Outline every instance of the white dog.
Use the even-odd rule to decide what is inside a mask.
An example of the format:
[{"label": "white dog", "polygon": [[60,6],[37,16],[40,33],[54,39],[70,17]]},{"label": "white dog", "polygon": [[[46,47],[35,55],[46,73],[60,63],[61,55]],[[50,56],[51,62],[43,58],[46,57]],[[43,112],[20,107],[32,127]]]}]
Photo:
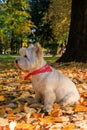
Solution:
[{"label": "white dog", "polygon": [[27,79],[28,79],[31,74],[32,76],[32,85],[35,90],[35,97],[37,101],[41,101],[41,99],[44,103],[44,108],[47,110],[51,110],[53,107],[53,103],[56,102],[64,106],[68,105],[72,105],[78,102],[80,96],[77,89],[76,88],[75,84],[67,77],[62,74],[56,70],[52,67],[47,64],[43,57],[42,49],[39,43],[36,43],[35,46],[30,46],[27,48],[22,48],[19,50],[20,58],[19,56],[16,60],[16,63],[18,67],[19,68],[23,71],[29,72],[28,73],[28,75],[24,78]]}]

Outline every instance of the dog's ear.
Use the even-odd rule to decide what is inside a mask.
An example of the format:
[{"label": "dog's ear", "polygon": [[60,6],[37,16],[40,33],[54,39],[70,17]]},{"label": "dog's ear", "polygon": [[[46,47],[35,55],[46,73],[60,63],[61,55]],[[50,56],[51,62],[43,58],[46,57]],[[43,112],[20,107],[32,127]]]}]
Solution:
[{"label": "dog's ear", "polygon": [[42,51],[41,45],[38,43],[36,43],[35,46],[35,50],[38,57],[42,57],[43,54]]},{"label": "dog's ear", "polygon": [[26,54],[26,48],[21,48],[19,49],[19,53],[21,56],[25,56]]}]

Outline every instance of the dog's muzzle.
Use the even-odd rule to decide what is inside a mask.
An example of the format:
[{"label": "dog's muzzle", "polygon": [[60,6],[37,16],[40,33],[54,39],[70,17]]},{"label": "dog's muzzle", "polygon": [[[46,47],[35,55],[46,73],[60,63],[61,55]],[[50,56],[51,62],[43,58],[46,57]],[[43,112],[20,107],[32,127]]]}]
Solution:
[{"label": "dog's muzzle", "polygon": [[17,68],[21,70],[21,69],[18,64],[18,58],[17,60],[16,58],[15,63],[17,67]]}]

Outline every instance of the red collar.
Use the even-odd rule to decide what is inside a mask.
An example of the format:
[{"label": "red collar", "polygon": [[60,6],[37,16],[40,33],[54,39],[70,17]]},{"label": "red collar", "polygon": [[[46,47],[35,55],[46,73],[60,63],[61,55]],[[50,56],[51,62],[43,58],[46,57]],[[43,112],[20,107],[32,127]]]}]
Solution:
[{"label": "red collar", "polygon": [[41,68],[34,71],[30,73],[30,72],[26,75],[24,79],[26,80],[32,75],[34,75],[46,72],[51,72],[52,70],[52,69],[47,63],[45,66],[41,67]]}]

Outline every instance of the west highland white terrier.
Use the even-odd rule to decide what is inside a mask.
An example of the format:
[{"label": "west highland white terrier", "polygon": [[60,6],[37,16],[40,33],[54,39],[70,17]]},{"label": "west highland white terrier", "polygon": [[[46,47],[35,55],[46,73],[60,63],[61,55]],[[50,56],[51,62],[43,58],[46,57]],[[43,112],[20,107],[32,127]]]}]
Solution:
[{"label": "west highland white terrier", "polygon": [[59,103],[59,104],[64,106],[76,104],[80,98],[79,92],[78,91],[74,83],[67,77],[52,67],[48,65],[46,61],[44,60],[43,55],[42,49],[39,43],[37,43],[33,46],[29,46],[28,48],[21,48],[19,51],[20,56],[16,59],[16,63],[17,67],[23,71],[24,71],[28,73],[25,78],[26,79],[28,79],[32,74],[32,87],[34,88],[35,92],[35,97],[38,102],[43,101],[44,105],[44,109],[49,110],[53,109],[53,103],[55,102]]}]

